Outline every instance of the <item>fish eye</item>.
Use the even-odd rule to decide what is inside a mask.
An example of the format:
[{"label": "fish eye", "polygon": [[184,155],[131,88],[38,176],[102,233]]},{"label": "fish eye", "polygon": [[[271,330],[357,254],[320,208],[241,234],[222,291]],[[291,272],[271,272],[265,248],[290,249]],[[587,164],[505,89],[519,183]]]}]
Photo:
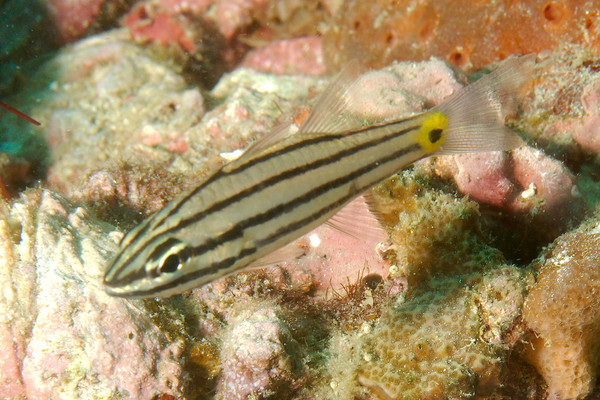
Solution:
[{"label": "fish eye", "polygon": [[157,268],[157,273],[159,274],[176,272],[178,270],[182,267],[182,264],[179,256],[176,252],[175,254],[171,254],[164,258]]},{"label": "fish eye", "polygon": [[150,255],[146,264],[146,268],[147,274],[152,278],[160,277],[159,276],[176,272],[182,268],[189,257],[189,248],[187,244],[175,238],[170,237],[165,240],[154,248],[153,252]]}]

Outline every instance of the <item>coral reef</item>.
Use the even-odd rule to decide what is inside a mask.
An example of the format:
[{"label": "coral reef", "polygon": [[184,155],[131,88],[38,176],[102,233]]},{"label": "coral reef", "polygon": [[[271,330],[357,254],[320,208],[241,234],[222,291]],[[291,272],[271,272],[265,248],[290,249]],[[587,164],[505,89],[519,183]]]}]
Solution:
[{"label": "coral reef", "polygon": [[148,398],[161,394],[182,395],[188,381],[179,361],[183,350],[181,340],[168,341],[165,333],[156,327],[148,314],[144,312],[140,302],[124,302],[106,295],[100,285],[106,258],[115,251],[120,234],[90,216],[82,208],[72,206],[61,197],[48,191],[31,190],[23,193],[21,198],[10,206],[3,202],[0,217],[0,283],[3,289],[0,301],[3,311],[0,323],[0,398],[49,399],[59,393],[66,398],[87,398],[92,399],[117,397]]},{"label": "coral reef", "polygon": [[226,68],[223,53],[224,40],[215,27],[202,18],[183,12],[170,13],[158,4],[150,2],[138,2],[128,13],[123,20],[131,35],[136,42],[145,43],[150,42],[156,45],[158,51],[171,51],[176,55],[184,73],[187,78],[202,86],[210,88],[214,86]]},{"label": "coral reef", "polygon": [[[184,152],[187,148],[186,132],[203,113],[203,100],[198,90],[189,88],[183,79],[168,66],[154,61],[138,47],[123,40],[123,31],[118,31],[84,41],[53,59],[41,69],[35,79],[38,84],[45,81],[54,80],[53,95],[32,110],[34,115],[40,113],[47,128],[46,138],[56,161],[49,172],[48,181],[65,193],[72,193],[72,185],[108,160],[121,159],[133,164],[154,160],[164,167],[173,162],[172,153]],[[147,92],[158,89],[163,95],[148,97]],[[83,150],[90,147],[96,149],[92,154]],[[39,95],[34,91],[27,98]],[[175,171],[182,169],[181,161]],[[54,76],[60,70],[60,77]]]},{"label": "coral reef", "polygon": [[483,239],[477,231],[478,204],[466,198],[460,198],[437,189],[432,185],[428,188],[426,182],[431,179],[425,174],[412,171],[405,171],[381,184],[374,191],[376,203],[391,231],[390,237],[391,245],[384,249],[383,253],[386,258],[399,269],[397,274],[404,276],[410,288],[417,287],[419,283],[434,276],[452,275],[494,266],[503,260],[501,254],[496,250],[485,245]]},{"label": "coral reef", "polygon": [[359,0],[346,0],[336,14],[334,22],[325,35],[323,44],[328,66],[338,69],[352,58],[357,58],[370,67],[379,68],[396,60],[424,60],[432,56],[441,58],[465,70],[474,70],[512,54],[523,54],[561,48],[564,43],[581,43],[597,52],[600,48],[599,1],[589,2],[533,0],[516,3],[507,0],[492,2],[469,2],[463,7],[455,7],[452,1],[440,0],[436,1],[422,0],[413,2],[384,0],[373,3],[366,3]]},{"label": "coral reef", "polygon": [[[503,283],[490,286],[478,281],[482,276],[463,276],[461,281],[454,278],[431,282],[432,288],[414,294],[403,303],[391,307],[376,324],[371,333],[365,335],[364,354],[364,365],[359,368],[358,381],[368,388],[377,399],[435,399],[446,398],[465,399],[488,393],[499,385],[499,373],[505,358],[505,348],[499,344],[500,340],[491,340],[494,330],[500,335],[518,315],[524,298],[524,288],[520,272],[514,267],[499,268],[489,275],[485,275],[484,280],[492,281],[498,279]],[[494,299],[492,308],[503,309],[503,318],[490,317],[487,324],[482,321],[484,310],[476,308],[483,290],[487,299]]]},{"label": "coral reef", "polygon": [[577,169],[591,154],[596,156],[598,151],[596,143],[598,134],[595,123],[598,113],[597,89],[600,78],[600,70],[597,56],[591,53],[589,49],[579,46],[569,46],[557,52],[540,55],[540,65],[535,84],[529,91],[530,100],[524,103],[524,117],[515,121],[516,127],[523,131],[539,145],[552,155],[567,162],[573,169]]},{"label": "coral reef", "polygon": [[44,5],[55,29],[55,35],[59,38],[62,43],[69,43],[81,38],[92,31],[101,31],[104,25],[109,26],[114,26],[114,21],[134,2],[131,0],[81,0],[77,1],[67,0],[41,0],[40,2]]},{"label": "coral reef", "polygon": [[[223,79],[207,96],[212,104],[219,104],[207,113],[203,94],[197,89],[190,87],[170,59],[157,59],[152,53],[128,41],[126,31],[116,30],[80,42],[75,46],[65,49],[41,68],[13,104],[43,121],[45,140],[52,154],[52,165],[48,172],[47,181],[53,189],[91,204],[97,199],[101,202],[111,202],[111,192],[119,192],[119,182],[127,181],[153,187],[136,189],[140,193],[160,193],[165,201],[180,189],[172,185],[184,178],[188,182],[225,161],[218,155],[244,146],[257,135],[268,131],[281,115],[289,112],[304,100],[317,82],[314,78],[295,76],[278,78],[241,69]],[[27,123],[16,118],[1,119],[0,124],[6,125],[6,134],[19,144],[20,153],[31,154],[34,160],[43,161],[42,148],[36,141],[16,132],[20,130],[31,130]],[[118,195],[118,199],[126,200],[125,208],[146,212],[157,208],[143,205],[157,203],[146,197]],[[147,172],[135,166],[151,167]],[[13,141],[4,142],[6,149]],[[40,97],[40,102],[28,101]],[[161,171],[157,176],[150,171]],[[169,179],[155,179],[161,176]]]},{"label": "coral reef", "polygon": [[107,168],[91,173],[87,177],[83,186],[72,194],[73,199],[87,205],[99,218],[125,229],[133,227],[132,222],[137,222],[144,217],[159,210],[167,204],[174,196],[193,183],[194,179],[182,179],[182,176],[170,173],[160,166],[153,167],[146,165],[134,165],[123,163],[111,168]]},{"label": "coral reef", "polygon": [[523,346],[525,357],[540,373],[547,383],[550,397],[564,400],[581,399],[588,395],[594,387],[600,370],[600,317],[598,311],[600,307],[600,257],[598,250],[600,243],[600,225],[597,218],[591,220],[576,230],[565,234],[556,240],[540,259],[533,264],[538,273],[536,282],[528,294],[523,313],[523,317],[528,327],[534,331],[529,344]]},{"label": "coral reef", "polygon": [[266,308],[262,304],[260,310],[242,313],[235,319],[231,321],[231,327],[223,342],[221,355],[223,360],[221,376],[217,393],[217,398],[230,399],[245,399],[252,395],[256,397],[263,396],[273,390],[271,386],[286,383],[273,381],[272,377],[276,376],[281,379],[289,381],[293,364],[287,352],[291,351],[289,332],[282,325],[277,315],[277,310]]},{"label": "coral reef", "polygon": [[[494,245],[500,248],[511,259],[525,263],[536,256],[540,248],[582,220],[588,207],[578,187],[576,178],[564,164],[533,148],[524,146],[507,153],[499,152],[488,152],[440,157],[423,161],[420,165],[428,172],[453,181],[460,192],[479,202],[485,219],[486,230],[496,237]],[[520,230],[509,229],[506,225],[525,227]],[[503,232],[510,232],[507,238]]]},{"label": "coral reef", "polygon": [[[257,58],[261,55],[266,55],[270,65],[276,69],[293,69],[293,61],[300,59],[303,65],[300,70],[312,69],[318,71],[324,71],[320,54],[320,41],[318,37],[324,26],[323,22],[334,12],[335,5],[324,2],[287,0],[282,1],[264,0],[193,0],[189,1],[157,0],[148,0],[137,3],[128,13],[124,22],[135,38],[167,44],[178,44],[185,52],[184,57],[190,67],[188,75],[205,81],[211,87],[222,72],[237,64],[249,50],[256,49],[253,63],[258,64]],[[206,50],[198,54],[199,47]],[[311,56],[304,60],[303,55]],[[205,75],[214,75],[207,79]],[[316,66],[309,66],[314,61]]]},{"label": "coral reef", "polygon": [[[599,230],[596,218],[561,237],[530,267],[509,266],[507,259],[525,265],[546,245],[580,221],[599,200],[598,167],[599,48],[597,2],[545,1],[474,3],[460,9],[446,1],[385,2],[268,0],[205,0],[85,1],[70,9],[66,0],[48,0],[63,39],[69,41],[116,23],[115,17],[125,12],[121,28],[98,34],[62,49],[28,77],[25,89],[4,100],[43,122],[37,129],[12,116],[0,118],[2,179],[13,192],[37,177],[51,190],[29,189],[11,203],[0,200],[0,305],[0,398],[51,398],[196,399],[475,399],[580,399],[594,391],[599,366],[597,280]],[[103,293],[102,273],[123,234],[105,222],[126,230],[212,169],[238,156],[243,148],[284,121],[302,122],[329,79],[315,77],[352,56],[371,66],[382,66],[401,56],[412,59],[364,74],[350,92],[352,111],[370,122],[398,118],[436,106],[469,80],[441,59],[469,71],[511,54],[562,47],[566,40],[585,44],[545,54],[526,95],[529,99],[509,123],[546,152],[525,147],[506,153],[431,158],[401,172],[373,190],[374,204],[390,236],[378,246],[321,226],[295,244],[305,250],[303,257],[254,271],[242,271],[171,299],[114,299]],[[19,41],[0,44],[11,52],[10,62],[25,56],[23,32]],[[468,24],[457,23],[460,12],[471,17]],[[92,213],[72,204],[85,204]]]},{"label": "coral reef", "polygon": [[263,0],[154,0],[145,2],[164,13],[172,15],[193,15],[197,18],[203,18],[215,24],[221,35],[229,42],[237,40],[253,45],[263,44],[267,41],[297,37],[313,36],[320,32],[319,23],[335,12],[338,7],[335,1],[308,1],[286,0],[279,1]]},{"label": "coral reef", "polygon": [[[495,152],[485,152],[473,154],[456,155],[451,157],[439,157],[434,167],[435,173],[445,179],[452,178],[461,192],[468,195],[476,201],[511,212],[544,213],[544,218],[555,220],[561,217],[558,211],[568,208],[570,212],[563,224],[580,215],[583,207],[581,196],[577,196],[575,178],[565,165],[530,147],[521,147],[509,153]],[[531,188],[531,192],[523,193]]]},{"label": "coral reef", "polygon": [[415,291],[407,297],[400,296],[392,303],[384,303],[381,318],[363,322],[359,328],[342,334],[334,333],[329,347],[328,380],[320,390],[326,399],[333,394],[338,399],[364,398],[368,394],[376,399],[435,399],[448,398],[465,399],[497,393],[498,388],[507,378],[501,374],[508,358],[508,350],[518,339],[522,332],[517,323],[525,296],[525,274],[513,266],[499,266],[499,268],[484,274],[477,273],[433,280],[424,288]]},{"label": "coral reef", "polygon": [[291,398],[292,394],[299,389],[299,374],[303,367],[296,361],[300,357],[301,347],[287,325],[279,307],[268,307],[265,303],[259,304],[248,304],[230,322],[230,326],[224,338],[221,351],[222,367],[216,398],[226,400],[246,399],[252,396],[256,398],[269,397],[277,392],[279,398]]},{"label": "coral reef", "polygon": [[246,54],[240,66],[253,68],[263,72],[278,74],[307,74],[318,75],[323,74],[327,71],[324,63],[321,42],[321,38],[313,37],[276,41],[264,47],[252,50]]}]

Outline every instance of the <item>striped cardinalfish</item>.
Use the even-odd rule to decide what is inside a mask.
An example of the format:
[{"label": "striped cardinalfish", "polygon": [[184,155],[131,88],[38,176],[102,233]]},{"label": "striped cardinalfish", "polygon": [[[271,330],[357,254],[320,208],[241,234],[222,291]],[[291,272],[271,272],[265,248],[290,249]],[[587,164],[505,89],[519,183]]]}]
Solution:
[{"label": "striped cardinalfish", "polygon": [[[494,71],[475,82],[457,91],[441,104],[423,113],[395,120],[367,124],[349,116],[352,100],[349,89],[358,82],[356,68],[346,67],[326,90],[308,117],[295,134],[291,134],[289,129],[278,129],[266,139],[256,143],[237,159],[223,166],[203,181],[176,198],[161,210],[144,221],[122,238],[120,248],[105,275],[104,284],[108,294],[124,297],[164,297],[183,292],[243,269],[267,265],[277,259],[278,250],[328,220],[333,221],[361,195],[373,186],[417,160],[430,155],[508,149],[521,143],[519,138],[504,126],[505,111],[513,102],[519,87],[529,77],[535,62],[535,55],[508,58]],[[341,226],[353,223],[347,218],[338,218],[337,225],[342,231],[354,228]],[[353,230],[360,236],[361,228]]]}]

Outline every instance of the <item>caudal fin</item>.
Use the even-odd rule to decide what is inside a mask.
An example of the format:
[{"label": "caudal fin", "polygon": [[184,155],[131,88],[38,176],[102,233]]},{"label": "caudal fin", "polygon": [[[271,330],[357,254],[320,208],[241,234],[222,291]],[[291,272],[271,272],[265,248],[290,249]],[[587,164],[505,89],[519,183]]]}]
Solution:
[{"label": "caudal fin", "polygon": [[517,147],[523,143],[516,134],[505,127],[504,122],[506,115],[514,110],[519,88],[530,78],[534,68],[536,57],[535,53],[524,56],[514,57],[505,60],[491,73],[455,93],[436,108],[448,118],[445,141],[437,153],[446,154],[482,151],[505,150]]}]

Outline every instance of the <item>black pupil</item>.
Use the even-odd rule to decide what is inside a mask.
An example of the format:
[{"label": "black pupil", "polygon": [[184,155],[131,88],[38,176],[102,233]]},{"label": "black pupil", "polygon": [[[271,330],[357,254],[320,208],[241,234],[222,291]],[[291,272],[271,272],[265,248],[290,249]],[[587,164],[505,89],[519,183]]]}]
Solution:
[{"label": "black pupil", "polygon": [[159,272],[162,273],[171,273],[177,271],[180,265],[180,261],[178,255],[176,254],[172,254],[167,257],[159,268]]},{"label": "black pupil", "polygon": [[441,138],[443,131],[442,129],[434,129],[429,132],[429,139],[431,143],[435,143],[436,142]]}]

